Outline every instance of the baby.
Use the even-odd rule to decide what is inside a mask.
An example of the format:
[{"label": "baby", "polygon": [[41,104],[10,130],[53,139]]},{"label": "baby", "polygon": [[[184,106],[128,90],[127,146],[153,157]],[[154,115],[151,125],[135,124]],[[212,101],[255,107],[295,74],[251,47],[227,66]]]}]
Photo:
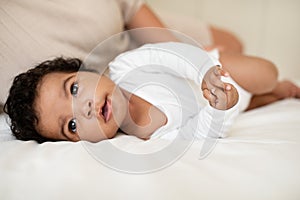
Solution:
[{"label": "baby", "polygon": [[[186,137],[224,137],[239,112],[261,106],[288,97],[300,98],[300,88],[288,81],[282,82],[277,81],[277,71],[273,64],[260,58],[228,54],[221,54],[219,59],[217,52],[207,52],[197,47],[181,43],[170,42],[166,43],[150,44],[122,54],[109,64],[109,77],[87,70],[79,59],[70,59],[58,58],[44,62],[32,69],[19,75],[15,78],[5,105],[4,109],[11,119],[11,130],[18,140],[35,140],[40,143],[47,141],[56,141],[60,140],[75,141],[85,140],[95,142],[115,137],[118,131],[144,139],[157,138],[173,138],[182,130],[187,133]],[[193,85],[197,85],[196,89]]]}]

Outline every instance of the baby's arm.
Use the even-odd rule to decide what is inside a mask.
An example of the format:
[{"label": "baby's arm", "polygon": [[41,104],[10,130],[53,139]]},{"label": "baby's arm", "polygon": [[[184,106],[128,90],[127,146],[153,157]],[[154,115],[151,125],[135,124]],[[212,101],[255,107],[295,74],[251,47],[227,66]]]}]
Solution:
[{"label": "baby's arm", "polygon": [[[160,43],[147,45],[132,51],[127,52],[118,56],[114,61],[110,63],[110,71],[111,79],[118,84],[124,79],[126,79],[128,73],[134,73],[137,68],[143,69],[146,66],[153,67],[153,70],[157,73],[161,73],[176,72],[171,75],[174,75],[194,81],[198,86],[203,88],[204,94],[210,103],[210,105],[203,106],[199,105],[199,112],[183,126],[187,129],[184,133],[191,134],[193,138],[195,132],[197,137],[215,137],[213,138],[225,137],[234,120],[238,113],[238,109],[235,108],[230,108],[237,103],[237,93],[235,88],[230,84],[225,83],[225,87],[219,86],[224,84],[221,80],[221,76],[226,76],[226,72],[222,70],[215,71],[215,75],[213,70],[218,69],[216,66],[221,66],[220,62],[214,57],[212,57],[205,51],[197,47],[181,43]],[[223,106],[219,107],[222,98],[225,98],[226,107]],[[231,89],[224,90],[229,85]],[[217,99],[220,103],[216,102]],[[205,90],[209,90],[209,93]]]},{"label": "baby's arm", "polygon": [[217,65],[221,66],[220,62],[216,58],[212,57],[205,51],[197,47],[182,43],[170,42],[168,43],[163,43],[151,44],[145,45],[135,50],[126,52],[118,56],[114,61],[110,63],[110,72],[111,78],[114,82],[118,82],[122,77],[129,73],[133,72],[134,69],[139,68],[141,69],[148,66],[159,66],[159,72],[170,73],[176,76],[194,81],[197,85],[201,86],[204,76],[208,70],[212,67]]},{"label": "baby's arm", "polygon": [[239,110],[234,107],[230,109],[226,110],[222,110],[216,109],[209,105],[208,105],[200,109],[199,113],[189,120],[187,122],[182,128],[182,133],[184,138],[188,139],[199,138],[223,138],[227,137],[229,131],[237,116],[238,116]]},{"label": "baby's arm", "polygon": [[183,131],[181,131],[184,137],[203,138],[223,138],[227,136],[229,130],[238,114],[238,109],[234,106],[238,103],[239,95],[236,88],[232,84],[223,82],[220,77],[228,77],[229,73],[225,71],[225,70],[218,66],[215,66],[208,70],[203,79],[202,83],[201,88],[203,92],[203,96],[207,99],[210,105],[208,105],[202,108],[197,115],[192,118],[182,127]]},{"label": "baby's arm", "polygon": [[220,110],[225,110],[234,106],[238,100],[238,94],[234,86],[228,83],[223,83],[221,80],[221,76],[229,76],[229,73],[220,68],[221,64],[218,59],[210,55],[205,51],[197,47],[182,43],[167,43],[149,44],[135,50],[127,52],[118,56],[110,65],[110,71],[112,80],[118,83],[128,73],[134,72],[133,69],[138,68],[143,69],[143,67],[152,66],[150,67],[159,66],[159,73],[169,73],[173,72],[172,75],[173,75],[188,79],[193,81],[202,88],[204,97],[208,100],[211,106]]},{"label": "baby's arm", "polygon": [[210,106],[208,105],[201,109],[199,113],[190,120],[188,122],[183,128],[188,129],[194,129],[186,133],[196,133],[192,136],[198,138],[200,137],[221,138],[226,137],[228,132],[234,121],[238,113],[238,109],[232,108],[237,104],[239,97],[237,90],[232,84],[222,82],[221,76],[228,77],[229,73],[217,65],[208,70],[203,79],[202,83],[201,88],[203,92],[203,96],[209,101]]}]

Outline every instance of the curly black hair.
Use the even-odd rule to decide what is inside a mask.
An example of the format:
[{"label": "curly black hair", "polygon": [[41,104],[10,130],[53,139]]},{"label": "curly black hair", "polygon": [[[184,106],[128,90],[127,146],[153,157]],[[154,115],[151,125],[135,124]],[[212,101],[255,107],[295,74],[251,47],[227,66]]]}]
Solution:
[{"label": "curly black hair", "polygon": [[39,134],[35,127],[38,122],[38,118],[34,106],[35,99],[37,95],[37,87],[40,82],[45,75],[55,72],[70,73],[76,72],[80,70],[87,71],[92,71],[87,69],[86,69],[81,60],[76,58],[67,58],[59,57],[52,60],[48,60],[31,69],[24,73],[22,73],[15,77],[12,85],[9,92],[9,95],[4,105],[4,112],[7,113],[10,118],[10,127],[13,134],[17,139],[26,141],[27,140],[34,140],[40,143],[47,141],[53,141],[52,139],[46,138]]}]

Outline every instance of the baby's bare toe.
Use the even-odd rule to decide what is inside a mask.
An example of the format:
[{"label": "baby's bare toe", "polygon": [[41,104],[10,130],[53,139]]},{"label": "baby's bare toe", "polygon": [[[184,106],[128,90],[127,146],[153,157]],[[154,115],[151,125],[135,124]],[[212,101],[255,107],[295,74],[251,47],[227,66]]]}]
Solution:
[{"label": "baby's bare toe", "polygon": [[276,96],[280,99],[289,98],[299,98],[300,96],[300,88],[292,82],[287,80],[279,82],[277,86],[274,91],[273,91]]}]

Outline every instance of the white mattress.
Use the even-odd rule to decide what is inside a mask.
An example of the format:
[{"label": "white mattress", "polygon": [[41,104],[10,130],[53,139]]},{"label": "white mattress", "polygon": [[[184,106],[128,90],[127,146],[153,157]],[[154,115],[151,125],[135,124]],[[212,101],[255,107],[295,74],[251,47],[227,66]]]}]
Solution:
[{"label": "white mattress", "polygon": [[[98,160],[88,151],[84,142],[72,143],[68,142],[46,143],[40,145],[32,141],[25,142],[14,140],[9,135],[2,116],[1,122],[0,165],[0,199],[44,199],[131,199],[244,199],[258,199],[283,200],[300,199],[300,115],[300,100],[289,99],[247,112],[239,116],[228,138],[219,140],[208,156],[199,159],[201,150],[205,141],[195,141],[181,157],[171,164],[159,170],[149,173],[135,174],[123,172],[113,169]],[[161,140],[156,140],[145,142],[130,136],[124,135],[97,145],[104,145],[109,143],[125,151],[143,152],[168,145],[169,141]],[[130,160],[119,158],[121,163],[130,162]]]}]

